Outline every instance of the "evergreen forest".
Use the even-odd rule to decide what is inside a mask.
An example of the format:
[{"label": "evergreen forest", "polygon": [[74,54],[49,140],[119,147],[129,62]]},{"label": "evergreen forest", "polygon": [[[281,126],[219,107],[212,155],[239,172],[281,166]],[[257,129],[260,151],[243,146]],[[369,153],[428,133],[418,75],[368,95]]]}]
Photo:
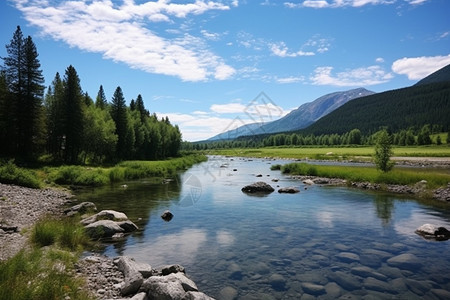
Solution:
[{"label": "evergreen forest", "polygon": [[74,66],[68,66],[62,76],[57,72],[49,87],[45,87],[38,52],[31,36],[25,38],[19,25],[9,44],[6,44],[7,56],[2,59],[4,64],[0,66],[0,157],[4,159],[13,159],[17,162],[26,163],[35,162],[40,159],[48,163],[60,163],[69,164],[113,162],[124,160],[156,160],[178,156],[181,145],[181,133],[177,125],[172,125],[167,117],[160,119],[155,114],[151,114],[144,104],[143,98],[140,94],[127,105],[121,87],[117,87],[109,102],[101,85],[95,99],[82,90],[79,76]]}]

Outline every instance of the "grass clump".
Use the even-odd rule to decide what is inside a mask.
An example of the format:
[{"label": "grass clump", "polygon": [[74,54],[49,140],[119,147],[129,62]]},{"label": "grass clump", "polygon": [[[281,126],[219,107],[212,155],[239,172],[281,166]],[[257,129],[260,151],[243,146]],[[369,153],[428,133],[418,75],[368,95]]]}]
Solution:
[{"label": "grass clump", "polygon": [[72,251],[76,251],[81,250],[84,246],[88,244],[88,239],[84,232],[84,229],[75,218],[69,218],[61,220],[52,218],[45,218],[47,219],[42,219],[35,224],[31,234],[31,242],[38,247],[50,246],[56,244],[58,247]]},{"label": "grass clump", "polygon": [[7,163],[0,164],[0,182],[8,184],[14,184],[26,187],[35,188],[41,188],[41,182],[36,173],[30,170],[22,168],[17,167],[12,161],[5,162]]}]

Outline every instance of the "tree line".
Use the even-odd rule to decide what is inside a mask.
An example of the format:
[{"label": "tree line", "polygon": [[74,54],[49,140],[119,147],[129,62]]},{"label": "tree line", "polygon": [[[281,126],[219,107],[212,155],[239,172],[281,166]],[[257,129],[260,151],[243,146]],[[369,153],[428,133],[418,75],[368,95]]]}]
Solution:
[{"label": "tree line", "polygon": [[[340,146],[363,145],[375,145],[379,132],[368,135],[363,135],[359,129],[354,129],[343,134],[322,134],[320,135],[295,133],[282,133],[270,135],[265,135],[241,137],[234,140],[225,140],[210,142],[187,144],[182,145],[187,150],[200,150],[213,149],[236,148],[252,148],[263,147],[286,146]],[[418,129],[411,128],[407,130],[401,130],[398,132],[390,133],[391,142],[393,145],[406,146],[440,144],[446,143],[450,144],[450,130],[445,141],[438,134],[434,142],[430,135],[442,132],[442,126],[432,126],[426,123],[422,128]]]},{"label": "tree line", "polygon": [[118,85],[109,103],[101,84],[95,100],[82,90],[76,69],[71,65],[66,69],[62,78],[58,71],[45,93],[44,81],[36,47],[30,35],[25,39],[19,25],[10,42],[6,47],[7,53],[0,70],[0,156],[26,162],[34,161],[40,157],[45,157],[48,161],[75,164],[88,162],[97,163],[129,159],[146,160],[162,159],[178,156],[181,145],[181,133],[177,125],[172,125],[167,117],[159,120],[155,113],[151,114],[145,107],[141,94],[127,106],[121,87]]}]

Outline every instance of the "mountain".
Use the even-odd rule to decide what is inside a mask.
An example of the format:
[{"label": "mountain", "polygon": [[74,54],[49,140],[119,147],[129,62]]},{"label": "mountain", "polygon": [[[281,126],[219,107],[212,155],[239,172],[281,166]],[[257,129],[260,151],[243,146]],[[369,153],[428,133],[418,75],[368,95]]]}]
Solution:
[{"label": "mountain", "polygon": [[416,86],[421,85],[422,85],[441,82],[450,81],[450,64],[429,75],[415,84]]},{"label": "mountain", "polygon": [[207,141],[231,140],[235,139],[241,136],[247,136],[261,133],[260,128],[264,123],[253,123],[251,124],[247,124],[239,127],[235,129],[229,130],[208,139]]},{"label": "mountain", "polygon": [[[356,99],[347,103],[319,120],[310,126],[300,131],[303,134],[313,134],[317,135],[326,134],[342,134],[356,128],[360,130],[362,134],[370,134],[376,132],[381,128],[385,127],[394,132],[412,127],[419,128],[426,124],[442,126],[443,130],[448,130],[450,126],[450,81],[416,85],[410,87],[388,91]],[[424,78],[425,82],[433,82],[428,78]]]},{"label": "mountain", "polygon": [[305,103],[298,108],[292,111],[287,115],[280,119],[266,124],[261,127],[261,131],[264,133],[272,133],[292,131],[307,127],[322,117],[328,114],[351,100],[361,97],[374,94],[374,92],[362,88],[358,88],[342,92],[337,92],[325,95],[309,103]]},{"label": "mountain", "polygon": [[325,95],[311,102],[302,105],[285,116],[277,120],[267,123],[256,123],[245,125],[235,129],[227,131],[208,139],[208,141],[226,140],[233,139],[243,136],[250,136],[258,134],[265,134],[292,131],[304,128],[313,123],[317,120],[333,111],[349,101],[356,98],[374,94],[374,92],[361,88],[360,88],[350,90],[341,92],[337,92]]}]

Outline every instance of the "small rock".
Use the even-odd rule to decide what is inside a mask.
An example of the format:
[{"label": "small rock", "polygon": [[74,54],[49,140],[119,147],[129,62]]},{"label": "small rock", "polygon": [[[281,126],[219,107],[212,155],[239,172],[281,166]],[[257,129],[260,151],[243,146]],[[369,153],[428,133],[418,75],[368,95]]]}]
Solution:
[{"label": "small rock", "polygon": [[413,270],[420,266],[421,264],[419,260],[414,254],[406,253],[404,254],[398,255],[387,260],[388,265],[402,269],[408,269]]},{"label": "small rock", "polygon": [[183,266],[176,264],[175,265],[171,265],[165,266],[161,269],[161,272],[163,276],[168,275],[172,273],[179,273],[177,272],[185,273],[185,269]]},{"label": "small rock", "polygon": [[279,291],[284,290],[286,289],[285,285],[286,283],[286,279],[280,274],[272,274],[269,278],[269,282],[274,289]]},{"label": "small rock", "polygon": [[324,294],[326,291],[324,287],[324,286],[312,283],[305,282],[301,284],[302,289],[307,293],[313,295],[317,296],[318,295]]},{"label": "small rock", "polygon": [[173,216],[173,214],[168,210],[164,211],[161,215],[161,217],[164,221],[168,222],[172,220]]},{"label": "small rock", "polygon": [[338,259],[344,262],[350,263],[355,262],[359,262],[360,260],[360,256],[354,253],[348,252],[342,252],[335,256],[338,258]]},{"label": "small rock", "polygon": [[238,294],[237,290],[232,287],[228,286],[219,291],[219,299],[224,300],[232,300],[236,299]]},{"label": "small rock", "polygon": [[285,188],[280,188],[278,191],[278,193],[298,193],[301,191],[298,188],[294,187],[283,187]]}]

